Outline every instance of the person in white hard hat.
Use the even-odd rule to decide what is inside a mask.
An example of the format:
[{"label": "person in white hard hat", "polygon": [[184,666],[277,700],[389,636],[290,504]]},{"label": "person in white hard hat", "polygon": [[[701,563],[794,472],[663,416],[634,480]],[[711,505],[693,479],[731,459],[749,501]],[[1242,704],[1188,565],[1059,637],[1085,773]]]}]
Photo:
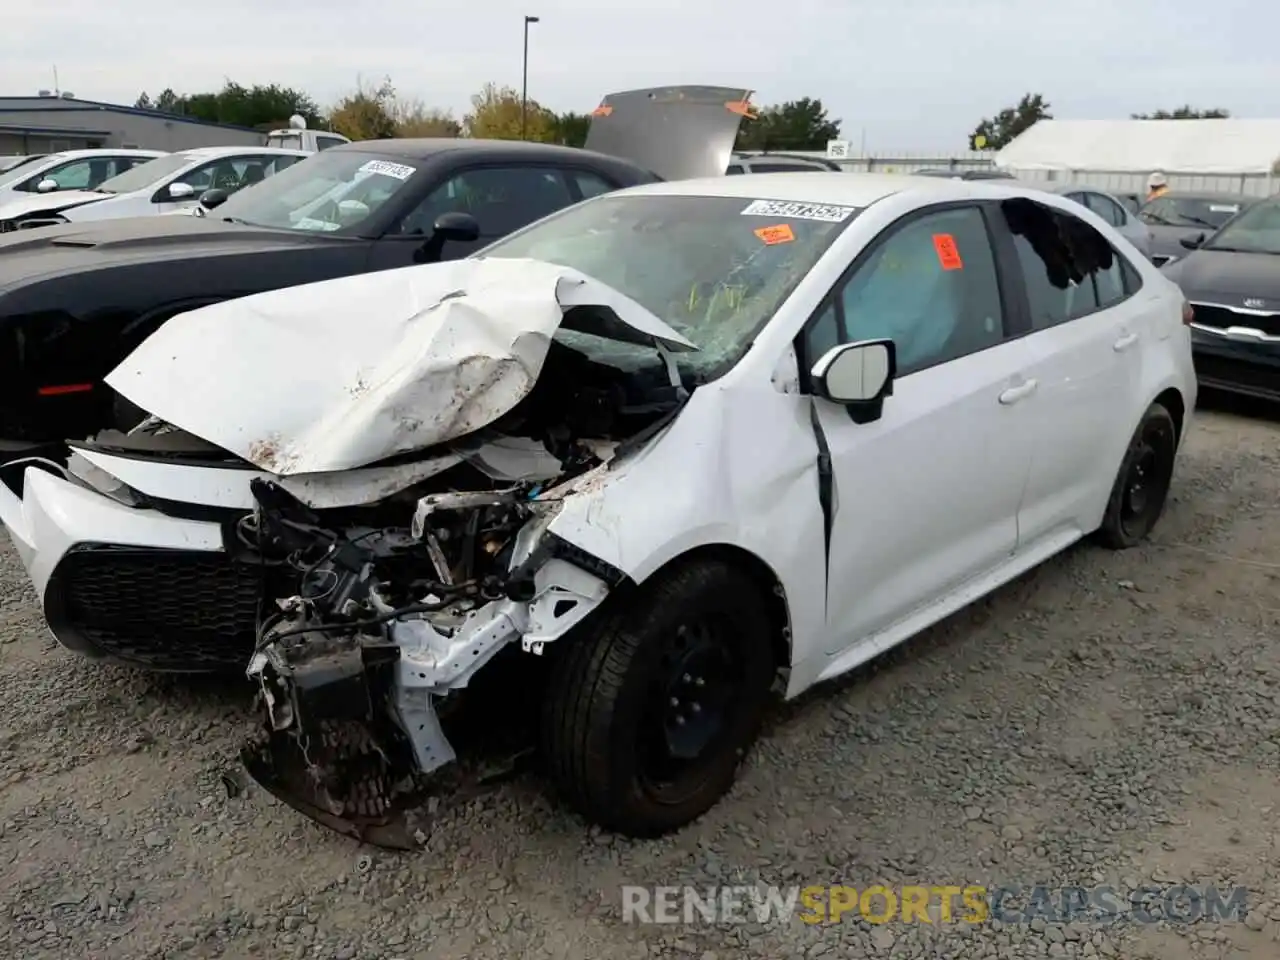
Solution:
[{"label": "person in white hard hat", "polygon": [[1166,175],[1158,171],[1152,173],[1149,177],[1147,183],[1148,189],[1147,202],[1160,196],[1168,190]]}]

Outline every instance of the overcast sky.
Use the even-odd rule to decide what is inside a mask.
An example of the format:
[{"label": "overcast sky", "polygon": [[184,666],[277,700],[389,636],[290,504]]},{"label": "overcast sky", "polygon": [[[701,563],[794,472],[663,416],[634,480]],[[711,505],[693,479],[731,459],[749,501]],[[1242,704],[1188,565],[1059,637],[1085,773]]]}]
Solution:
[{"label": "overcast sky", "polygon": [[0,95],[32,94],[52,84],[55,63],[61,87],[82,98],[131,104],[141,91],[192,93],[218,89],[226,77],[245,84],[276,82],[304,89],[324,106],[355,85],[358,76],[373,81],[389,74],[398,91],[460,114],[486,80],[520,87],[523,15],[540,15],[530,34],[529,95],[555,110],[591,110],[605,92],[672,83],[702,83],[752,88],[757,105],[806,96],[820,98],[856,147],[863,141],[871,152],[960,150],[977,120],[1015,102],[1025,92],[1042,92],[1059,118],[1125,118],[1132,112],[1179,106],[1225,107],[1238,116],[1273,117],[1280,109],[1280,59],[1275,56],[1280,6],[1242,0],[1072,0],[898,0],[853,3],[848,0],[478,0],[468,3],[386,0],[220,0],[208,5],[163,0],[60,0],[6,5],[0,37]]}]

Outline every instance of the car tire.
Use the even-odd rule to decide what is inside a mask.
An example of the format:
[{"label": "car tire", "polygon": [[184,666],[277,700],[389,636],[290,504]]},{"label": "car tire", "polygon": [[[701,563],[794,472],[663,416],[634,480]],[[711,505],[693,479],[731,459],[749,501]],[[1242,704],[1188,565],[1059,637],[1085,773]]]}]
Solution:
[{"label": "car tire", "polygon": [[1178,442],[1177,427],[1166,407],[1156,403],[1148,408],[1133,435],[1116,477],[1097,538],[1103,545],[1116,550],[1133,547],[1145,539],[1155,526],[1163,511],[1171,483]]},{"label": "car tire", "polygon": [[686,825],[712,807],[730,788],[746,751],[758,736],[776,670],[770,612],[758,582],[738,567],[719,561],[695,560],[670,569],[616,600],[617,606],[581,635],[566,637],[555,656],[541,717],[542,752],[552,781],[564,799],[587,819],[612,831],[635,837],[656,837]]}]

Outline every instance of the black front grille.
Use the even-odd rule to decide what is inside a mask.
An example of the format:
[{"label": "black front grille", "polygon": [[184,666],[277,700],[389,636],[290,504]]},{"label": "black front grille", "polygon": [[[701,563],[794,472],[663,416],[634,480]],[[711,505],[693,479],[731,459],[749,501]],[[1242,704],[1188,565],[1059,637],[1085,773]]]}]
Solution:
[{"label": "black front grille", "polygon": [[1274,366],[1253,363],[1202,352],[1194,352],[1194,363],[1198,379],[1206,386],[1273,399],[1280,399],[1280,371]]},{"label": "black front grille", "polygon": [[46,613],[52,630],[70,646],[155,670],[201,672],[245,669],[253,649],[262,581],[260,568],[232,561],[226,554],[177,550],[82,546],[67,555],[54,571],[46,590]]},{"label": "black front grille", "polygon": [[1267,335],[1280,336],[1280,314],[1275,313],[1262,315],[1249,313],[1241,313],[1226,307],[1199,303],[1193,303],[1194,319],[1197,324],[1218,329],[1224,329],[1234,326],[1248,327],[1259,330]]}]

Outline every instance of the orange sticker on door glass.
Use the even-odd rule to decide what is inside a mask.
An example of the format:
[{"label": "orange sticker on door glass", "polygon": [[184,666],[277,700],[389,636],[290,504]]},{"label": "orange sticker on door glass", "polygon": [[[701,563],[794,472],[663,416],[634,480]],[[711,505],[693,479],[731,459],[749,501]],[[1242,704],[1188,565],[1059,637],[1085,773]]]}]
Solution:
[{"label": "orange sticker on door glass", "polygon": [[942,269],[947,271],[962,269],[963,263],[954,239],[950,234],[934,234],[933,241]]},{"label": "orange sticker on door glass", "polygon": [[792,228],[787,223],[778,225],[759,228],[754,231],[755,235],[761,239],[766,245],[770,245],[794,241],[795,237]]}]

